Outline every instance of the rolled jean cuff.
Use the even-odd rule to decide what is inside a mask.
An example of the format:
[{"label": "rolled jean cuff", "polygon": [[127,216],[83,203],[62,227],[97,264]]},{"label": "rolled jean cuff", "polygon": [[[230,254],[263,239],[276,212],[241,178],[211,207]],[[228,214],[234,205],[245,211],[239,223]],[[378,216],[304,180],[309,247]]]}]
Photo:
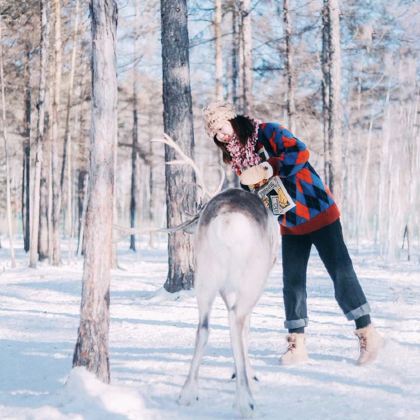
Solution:
[{"label": "rolled jean cuff", "polygon": [[302,318],[304,319],[290,320],[285,320],[284,323],[284,327],[287,329],[295,329],[303,327],[306,327],[308,324],[308,318]]},{"label": "rolled jean cuff", "polygon": [[355,320],[363,316],[368,315],[371,311],[370,307],[368,303],[365,303],[359,307],[350,311],[351,312],[346,313],[345,315],[348,320]]}]

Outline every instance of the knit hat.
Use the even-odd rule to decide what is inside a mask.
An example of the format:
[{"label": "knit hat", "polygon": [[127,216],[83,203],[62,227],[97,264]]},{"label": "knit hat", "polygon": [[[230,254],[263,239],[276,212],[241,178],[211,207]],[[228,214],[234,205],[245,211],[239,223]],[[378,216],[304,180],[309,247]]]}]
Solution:
[{"label": "knit hat", "polygon": [[237,115],[233,105],[229,103],[217,102],[213,102],[206,106],[203,110],[204,117],[205,121],[205,129],[209,136],[214,136],[215,132],[219,129],[228,121],[236,117]]}]

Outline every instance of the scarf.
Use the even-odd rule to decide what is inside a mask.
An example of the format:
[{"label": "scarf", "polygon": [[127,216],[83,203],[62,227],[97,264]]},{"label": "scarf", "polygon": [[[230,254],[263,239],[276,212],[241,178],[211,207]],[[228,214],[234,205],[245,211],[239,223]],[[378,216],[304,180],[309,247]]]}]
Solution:
[{"label": "scarf", "polygon": [[254,166],[260,163],[261,159],[255,151],[256,142],[257,142],[259,122],[254,120],[254,131],[252,135],[248,140],[245,146],[242,145],[236,135],[234,134],[231,140],[227,143],[226,147],[232,159],[230,163],[231,163],[232,168],[238,176],[246,169],[250,167]]}]

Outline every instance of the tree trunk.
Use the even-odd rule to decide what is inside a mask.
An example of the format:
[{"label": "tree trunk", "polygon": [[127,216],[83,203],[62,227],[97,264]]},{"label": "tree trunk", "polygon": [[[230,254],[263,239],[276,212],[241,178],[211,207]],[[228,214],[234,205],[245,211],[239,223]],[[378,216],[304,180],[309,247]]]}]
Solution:
[{"label": "tree trunk", "polygon": [[250,15],[251,7],[250,0],[240,0],[240,12],[241,26],[240,24],[241,31],[240,38],[242,46],[241,50],[242,56],[242,112],[246,115],[252,115],[253,109],[253,103],[252,88],[253,84],[252,69],[252,37],[251,14]]},{"label": "tree trunk", "polygon": [[11,267],[16,268],[15,254],[13,240],[12,216],[11,197],[11,191],[10,168],[9,156],[8,151],[8,135],[6,127],[7,126],[6,115],[5,89],[5,85],[3,67],[3,63],[2,24],[2,20],[0,17],[0,70],[1,92],[2,114],[2,123],[3,127],[2,132],[4,143],[5,158],[6,170],[6,202],[7,220],[9,241],[11,260]]},{"label": "tree trunk", "polygon": [[[187,155],[192,156],[194,143],[192,105],[190,83],[189,60],[189,43],[187,23],[187,5],[186,0],[161,0],[161,9],[163,84],[164,130],[183,150]],[[174,165],[165,165],[167,218],[168,226],[174,226],[182,222],[182,213],[194,211],[196,199],[195,177],[190,167],[181,167]],[[191,237],[182,231],[169,236],[168,244],[169,272],[164,288],[170,292],[176,292],[182,289],[189,289],[193,287],[193,269]],[[165,145],[165,162],[173,161],[176,157],[174,151]]]},{"label": "tree trunk", "polygon": [[67,200],[66,223],[66,228],[68,240],[70,239],[72,228],[72,154],[72,150],[70,124],[74,86],[74,82],[76,63],[77,48],[79,25],[79,0],[76,0],[75,9],[74,13],[75,17],[72,39],[72,50],[69,83],[67,97],[64,137],[63,156],[60,179],[60,190],[63,191],[66,168],[67,165]]},{"label": "tree trunk", "polygon": [[387,233],[389,229],[389,217],[387,204],[390,181],[390,177],[393,172],[389,165],[390,146],[391,138],[391,124],[390,120],[391,106],[390,104],[391,92],[390,80],[389,82],[384,105],[383,104],[384,112],[381,143],[381,154],[379,172],[380,185],[377,189],[378,193],[377,203],[378,215],[377,233],[380,245],[380,252],[382,256],[388,252],[389,246],[386,242]]},{"label": "tree trunk", "polygon": [[54,0],[55,31],[54,38],[54,61],[55,65],[54,74],[54,89],[52,106],[51,125],[51,155],[52,177],[52,189],[53,193],[52,210],[52,265],[59,265],[61,261],[60,248],[60,224],[61,202],[60,173],[58,152],[59,142],[59,118],[60,96],[61,79],[62,57],[61,24],[61,0]]},{"label": "tree trunk", "polygon": [[[139,16],[138,9],[138,0],[135,0],[134,40],[133,45],[134,49],[133,54],[133,105],[132,113],[133,117],[132,145],[131,158],[131,175],[130,198],[130,227],[134,229],[136,225],[137,211],[138,207],[137,203],[138,193],[138,134],[139,133],[138,126],[138,88],[137,65],[137,61],[139,58],[139,53],[138,48],[139,44],[138,40],[139,36],[138,31],[138,20]],[[130,237],[130,249],[136,252],[136,237],[133,233]]]},{"label": "tree trunk", "polygon": [[329,97],[330,95],[329,60],[329,14],[327,5],[324,0],[324,5],[322,11],[322,41],[321,64],[323,78],[321,83],[322,85],[322,106],[323,128],[324,170],[324,180],[327,185],[330,185],[331,172],[332,168],[332,160],[329,147],[328,134]]},{"label": "tree trunk", "polygon": [[79,256],[81,255],[84,248],[84,231],[86,216],[88,192],[88,173],[84,170],[80,170],[78,177],[78,241],[76,255]]},{"label": "tree trunk", "polygon": [[31,61],[31,47],[28,42],[25,47],[25,51],[26,61],[24,71],[25,88],[24,99],[24,108],[25,112],[24,117],[24,132],[23,155],[22,187],[21,207],[22,209],[22,222],[24,246],[25,252],[28,252],[30,247],[30,155],[31,133],[31,107],[32,103],[31,90],[31,73],[30,69]]},{"label": "tree trunk", "polygon": [[[50,147],[51,143],[50,138],[50,120],[49,118],[50,112],[46,112],[44,134],[44,138],[42,146],[42,153],[43,157],[41,167],[40,189],[39,220],[39,228],[38,247],[39,261],[43,261],[50,258],[50,251],[51,247],[49,242],[50,235],[50,231],[49,227],[51,220],[49,213],[51,207],[49,189],[51,183],[50,176],[50,168],[51,152]],[[45,103],[50,104],[49,99],[47,94],[46,96]]]},{"label": "tree trunk", "polygon": [[65,170],[68,157],[69,148],[71,147],[69,143],[70,139],[70,122],[74,84],[75,69],[77,49],[77,39],[79,20],[79,0],[76,0],[75,9],[75,18],[73,31],[72,38],[72,48],[71,63],[69,80],[69,84],[67,94],[66,114],[65,119],[64,139],[63,156],[60,179],[60,184],[61,190],[63,190],[65,174]]},{"label": "tree trunk", "polygon": [[[230,5],[231,9],[231,23],[232,27],[231,48],[230,76],[231,96],[230,100],[234,105],[238,112],[241,112],[241,98],[239,94],[240,90],[240,53],[240,9],[237,0],[232,0]],[[239,187],[239,179],[233,171],[229,168],[225,166],[225,181],[222,189]],[[220,152],[218,155],[220,160]]]},{"label": "tree trunk", "polygon": [[288,118],[288,127],[293,134],[295,131],[295,102],[294,98],[295,86],[294,70],[293,65],[293,55],[291,39],[291,27],[289,5],[289,0],[283,0],[283,16],[285,39],[285,68],[287,83],[287,101],[286,105]]},{"label": "tree trunk", "polygon": [[341,139],[342,134],[341,129],[341,122],[342,118],[341,111],[341,58],[340,35],[339,12],[338,0],[324,0],[324,13],[327,13],[328,19],[328,64],[329,86],[328,111],[328,143],[329,155],[331,163],[329,184],[332,192],[333,192],[336,200],[340,203],[342,200],[342,162]]},{"label": "tree trunk", "polygon": [[405,239],[406,237],[407,239],[407,261],[410,261],[411,257],[410,250],[410,239],[409,234],[408,225],[405,225],[403,236],[402,249],[404,249]]},{"label": "tree trunk", "polygon": [[73,360],[73,366],[84,366],[104,382],[110,382],[108,343],[109,335],[110,271],[112,260],[112,236],[114,193],[114,165],[117,131],[117,98],[116,49],[117,6],[114,0],[91,0],[92,44],[92,110],[89,179],[89,194],[86,221],[86,246],[84,267],[80,325]]},{"label": "tree trunk", "polygon": [[[133,147],[131,153],[131,175],[130,198],[130,227],[133,228],[136,226],[137,210],[138,184],[137,177],[138,179],[138,153],[137,149],[138,145],[138,114],[137,105],[138,99],[137,94],[136,81],[134,81],[133,98],[133,120],[132,143]],[[136,252],[136,237],[133,233],[130,237],[130,249]],[[136,79],[136,75],[134,75],[134,79]]]},{"label": "tree trunk", "polygon": [[32,208],[30,247],[30,260],[29,265],[34,268],[36,267],[38,258],[38,242],[39,220],[40,198],[40,185],[43,145],[44,140],[45,104],[46,77],[48,61],[49,39],[49,1],[40,0],[41,31],[40,52],[40,69],[39,96],[37,105],[38,111],[36,146],[35,167]]},{"label": "tree trunk", "polygon": [[369,170],[371,166],[371,160],[372,138],[372,132],[374,120],[373,116],[371,116],[369,124],[369,129],[367,137],[363,142],[363,146],[366,150],[366,155],[365,153],[362,169],[362,174],[360,190],[360,198],[361,208],[360,208],[358,224],[360,225],[360,229],[365,238],[370,236],[367,228],[367,224],[366,215],[368,214],[367,209],[370,193],[370,191],[368,195],[367,183],[369,175]]},{"label": "tree trunk", "polygon": [[25,140],[23,149],[22,186],[21,208],[22,218],[22,226],[24,247],[24,251],[28,253],[30,246],[30,143]]},{"label": "tree trunk", "polygon": [[222,32],[221,28],[222,22],[222,0],[215,0],[215,12],[214,23],[215,45],[215,97],[217,101],[222,101],[223,97],[223,66],[222,43]]},{"label": "tree trunk", "polygon": [[[46,205],[48,237],[48,256],[49,264],[52,265],[53,253],[53,183],[52,156],[52,128],[51,117],[53,114],[52,107],[53,101],[51,100],[53,93],[54,85],[49,89],[48,104],[48,122],[46,134],[46,142],[44,149],[46,151],[45,156],[48,154],[48,159],[45,163],[45,172],[47,178],[46,195]],[[50,74],[54,73],[54,61],[51,59]]]},{"label": "tree trunk", "polygon": [[238,34],[239,32],[238,27],[239,13],[237,5],[235,0],[233,0],[232,3],[231,19],[232,25],[232,42],[231,65],[231,95],[232,101],[234,105],[238,106],[239,98],[238,88],[239,72],[239,39]]},{"label": "tree trunk", "polygon": [[[78,206],[77,202],[78,196],[78,191],[76,192],[76,186],[74,181],[79,177],[74,175],[73,168],[77,164],[73,164],[73,148],[69,148],[69,152],[68,159],[69,165],[67,165],[68,189],[68,195],[70,195],[67,200],[67,208],[66,229],[69,235],[68,250],[69,261],[73,260],[78,251],[73,248],[78,245],[74,243],[75,231],[79,226],[77,221],[78,217]],[[81,126],[80,121],[80,116],[82,105],[78,104],[75,108],[71,131],[70,138],[77,138],[77,135],[80,135]],[[77,147],[74,154],[75,158],[75,162],[77,162]],[[75,146],[77,146],[76,142]]]},{"label": "tree trunk", "polygon": [[[148,218],[149,224],[154,225],[155,218],[155,199],[156,189],[154,184],[155,180],[154,171],[154,162],[155,158],[153,144],[150,140],[148,143],[149,159],[150,163],[148,167],[149,172],[148,181],[149,204],[148,207]],[[153,137],[151,128],[153,123],[152,114],[151,110],[149,110],[148,115],[148,122],[149,138]],[[151,248],[155,248],[154,239],[155,233],[150,232],[149,237],[149,245]]]}]

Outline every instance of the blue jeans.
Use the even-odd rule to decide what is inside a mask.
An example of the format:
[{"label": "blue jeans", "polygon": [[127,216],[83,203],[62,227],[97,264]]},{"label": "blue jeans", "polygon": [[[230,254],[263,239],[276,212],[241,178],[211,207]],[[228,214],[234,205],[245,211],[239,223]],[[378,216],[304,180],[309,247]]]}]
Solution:
[{"label": "blue jeans", "polygon": [[314,244],[333,282],[336,300],[348,320],[355,320],[370,313],[370,308],[355,272],[346,246],[344,242],[340,220],[314,232],[304,235],[282,235],[283,292],[286,318],[284,325],[288,329],[294,329],[308,326],[306,280],[306,272],[312,244]]}]

